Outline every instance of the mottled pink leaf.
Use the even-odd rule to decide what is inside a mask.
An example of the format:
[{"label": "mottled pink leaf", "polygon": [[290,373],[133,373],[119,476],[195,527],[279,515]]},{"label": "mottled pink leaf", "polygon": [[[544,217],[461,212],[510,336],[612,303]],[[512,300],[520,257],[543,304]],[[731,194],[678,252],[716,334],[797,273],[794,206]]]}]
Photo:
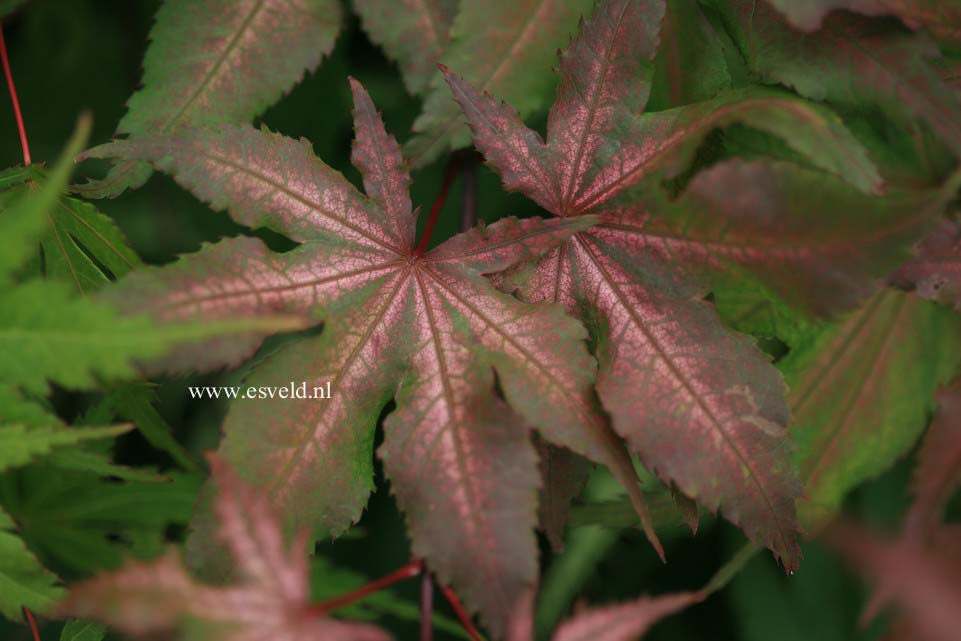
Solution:
[{"label": "mottled pink leaf", "polygon": [[579,35],[561,55],[560,74],[556,100],[550,111],[548,123],[548,143],[556,153],[552,154],[553,170],[557,176],[562,203],[573,203],[582,186],[588,163],[594,162],[607,134],[624,118],[632,116],[643,109],[650,91],[650,78],[653,72],[652,60],[657,48],[659,33],[665,10],[664,2],[637,2],[633,0],[611,0],[599,4],[589,19],[582,24]]},{"label": "mottled pink leaf", "polygon": [[[310,70],[315,69],[325,55],[331,51],[340,28],[342,9],[337,0],[174,0],[164,3],[157,13],[144,63],[143,87],[130,98],[127,113],[118,124],[117,133],[132,136],[170,134],[180,127],[249,121],[279,99]],[[126,189],[139,187],[150,177],[150,167],[142,163],[124,161],[113,167],[105,179],[77,187],[87,197],[115,197]]]},{"label": "mottled pink leaf", "polygon": [[[245,225],[270,227],[302,243],[284,255],[270,252],[258,240],[234,239],[206,248],[176,264],[145,272],[112,288],[108,296],[122,305],[145,307],[156,316],[252,316],[279,310],[325,323],[321,336],[297,340],[271,356],[249,376],[244,390],[287,386],[300,376],[310,390],[330,384],[331,398],[238,398],[227,417],[222,452],[246,478],[269,492],[288,529],[309,528],[318,534],[337,534],[359,518],[373,482],[370,457],[377,418],[393,395],[398,409],[387,420],[382,456],[394,491],[407,515],[414,548],[443,582],[451,582],[497,636],[503,631],[511,602],[537,578],[535,538],[538,467],[527,426],[549,440],[609,466],[624,483],[643,516],[642,497],[628,453],[607,424],[593,390],[595,362],[585,348],[585,329],[559,306],[526,304],[498,290],[481,274],[498,271],[549,250],[597,221],[589,217],[579,220],[507,219],[452,239],[423,255],[412,246],[415,222],[406,189],[409,181],[396,145],[361,86],[353,82],[357,134],[352,157],[363,175],[366,196],[311,154],[308,144],[244,126],[111,143],[91,154],[151,161],[201,198]],[[193,354],[196,363],[208,365],[216,353]],[[494,373],[508,405],[496,400]]]},{"label": "mottled pink leaf", "polygon": [[[647,466],[708,509],[719,509],[753,538],[771,547],[789,568],[796,565],[799,553],[794,502],[801,490],[792,467],[783,381],[752,341],[725,330],[712,307],[699,299],[705,289],[663,277],[667,271],[657,256],[645,251],[644,242],[621,226],[642,221],[646,213],[618,206],[612,199],[645,175],[645,167],[684,148],[732,115],[739,100],[748,112],[756,107],[772,130],[779,131],[788,123],[808,122],[817,137],[838,141],[850,135],[812,106],[779,97],[740,96],[730,99],[728,111],[718,111],[716,105],[692,107],[690,123],[681,112],[660,117],[679,142],[666,142],[657,136],[621,138],[625,118],[644,123],[629,113],[618,116],[605,107],[608,96],[625,96],[632,90],[618,85],[642,79],[650,26],[644,20],[663,15],[663,3],[652,0],[601,3],[566,57],[554,119],[585,134],[572,139],[550,130],[545,146],[509,110],[450,72],[447,77],[472,126],[476,144],[496,170],[507,176],[507,186],[521,190],[558,217],[598,214],[601,223],[499,281],[527,301],[559,302],[589,326],[600,363],[597,391],[617,430]],[[617,31],[640,37],[642,45],[623,54],[613,47],[610,74],[588,81],[568,77],[597,61],[586,52],[609,52],[608,38],[615,23]],[[638,150],[632,165],[609,149]],[[556,167],[570,167],[580,175],[564,176]]]},{"label": "mottled pink leaf", "polygon": [[247,486],[218,458],[211,458],[211,465],[219,490],[215,508],[219,523],[218,535],[234,562],[236,579],[231,585],[214,587],[198,583],[185,570],[174,552],[156,561],[131,563],[116,572],[108,573],[74,586],[60,607],[61,614],[98,620],[130,635],[153,638],[160,633],[174,630],[189,621],[203,626],[212,641],[302,641],[313,638],[334,641],[387,641],[390,636],[371,625],[338,621],[309,612],[310,587],[306,536],[299,536],[288,549],[270,497]]}]

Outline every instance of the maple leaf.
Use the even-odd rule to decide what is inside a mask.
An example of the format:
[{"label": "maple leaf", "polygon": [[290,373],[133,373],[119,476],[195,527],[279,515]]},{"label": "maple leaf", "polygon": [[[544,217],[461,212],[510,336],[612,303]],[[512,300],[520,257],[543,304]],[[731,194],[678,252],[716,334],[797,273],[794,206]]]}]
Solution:
[{"label": "maple leaf", "polygon": [[892,188],[883,196],[861,193],[842,181],[788,162],[734,159],[722,161],[696,174],[680,197],[670,201],[658,189],[637,197],[648,213],[636,216],[631,224],[642,242],[645,254],[656,257],[693,281],[710,282],[714,289],[728,285],[744,291],[747,276],[791,307],[815,318],[823,318],[854,307],[879,289],[885,277],[911,255],[912,245],[937,223],[953,188],[904,190]]},{"label": "maple leaf", "polygon": [[[485,2],[461,2],[459,11],[450,28],[450,42],[440,59],[486,89],[501,94],[527,115],[547,104],[551,85],[550,67],[558,48],[562,47],[576,28],[579,17],[588,12],[592,4],[590,0],[489,0]],[[422,112],[413,125],[414,136],[405,144],[405,155],[414,167],[420,167],[435,159],[446,150],[467,146],[470,141],[469,132],[463,124],[456,106],[451,102],[441,74],[434,74],[424,101]]]},{"label": "maple leaf", "polygon": [[45,611],[62,596],[62,590],[57,585],[57,578],[42,565],[14,531],[15,524],[6,512],[0,508],[0,614],[11,620],[20,621],[22,607]]},{"label": "maple leaf", "polygon": [[[90,154],[152,161],[197,195],[246,226],[267,226],[303,244],[284,254],[274,254],[253,237],[226,240],[163,268],[140,270],[104,292],[105,297],[128,309],[143,309],[161,318],[252,318],[282,310],[325,321],[323,334],[298,340],[264,360],[246,382],[251,386],[287,386],[294,375],[311,386],[332,383],[333,399],[265,399],[235,404],[226,418],[221,452],[246,478],[269,491],[289,528],[306,526],[335,535],[359,518],[371,489],[374,429],[384,405],[395,396],[398,408],[384,420],[385,440],[380,452],[393,489],[408,518],[414,554],[424,558],[443,583],[452,583],[498,635],[516,594],[536,578],[535,513],[538,481],[536,455],[527,433],[531,424],[546,439],[611,467],[639,503],[643,499],[627,452],[606,424],[592,388],[595,364],[585,348],[586,331],[558,305],[528,305],[498,291],[483,275],[531,258],[596,222],[592,217],[565,220],[509,219],[462,234],[423,254],[414,244],[415,220],[399,145],[387,133],[367,93],[354,81],[356,137],[352,157],[363,176],[367,197],[314,157],[307,144],[245,126],[112,143]],[[181,354],[193,366],[234,364],[257,346],[256,338]],[[507,403],[494,396],[494,370]]]},{"label": "maple leaf", "polygon": [[[313,70],[333,47],[341,22],[341,4],[336,0],[169,0],[161,6],[150,34],[151,42],[144,60],[143,87],[129,98],[127,113],[118,124],[117,134],[137,135],[169,133],[185,126],[250,120],[280,98],[308,71]],[[126,189],[141,187],[151,175],[150,166],[143,163],[125,162],[112,168],[104,179],[76,186],[74,190],[90,198],[116,197]]]},{"label": "maple leaf", "polygon": [[[583,610],[562,623],[551,637],[552,641],[637,641],[658,621],[702,600],[702,595],[693,592],[671,594],[654,597],[643,597],[631,602]],[[523,596],[515,608],[507,641],[530,641],[534,640],[533,627],[533,593]]]},{"label": "maple leaf", "polygon": [[360,18],[365,31],[373,42],[381,46],[390,58],[398,62],[406,88],[413,94],[417,94],[428,88],[430,81],[436,74],[436,65],[449,45],[451,27],[460,3],[455,0],[400,0],[396,2],[384,2],[377,0],[354,0],[354,9]]},{"label": "maple leaf", "polygon": [[306,531],[302,532],[288,549],[285,545],[283,533],[270,497],[247,486],[218,458],[210,457],[210,465],[220,492],[215,507],[220,526],[218,536],[234,560],[237,580],[232,585],[215,587],[197,583],[185,570],[174,551],[151,563],[132,563],[115,572],[101,575],[72,587],[59,608],[62,614],[98,620],[126,633],[142,637],[176,629],[191,630],[191,621],[208,635],[201,638],[231,641],[329,639],[351,641],[383,641],[390,637],[371,625],[338,621],[313,614],[308,610],[310,595]]},{"label": "maple leaf", "polygon": [[779,9],[795,27],[808,31],[819,29],[825,16],[832,11],[841,10],[853,11],[867,15],[895,15],[914,28],[925,28],[938,37],[957,41],[961,39],[961,5],[951,0],[868,0],[817,0],[802,2],[793,2],[789,0],[766,0],[773,6]]},{"label": "maple leaf", "polygon": [[766,83],[786,85],[805,97],[855,109],[880,109],[898,122],[907,115],[922,119],[956,156],[961,150],[961,107],[952,92],[941,80],[934,63],[941,56],[936,44],[920,33],[910,33],[862,16],[841,12],[828,15],[819,30],[813,33],[803,33],[792,28],[780,13],[765,2],[734,0],[711,0],[711,4],[717,8],[750,69]]},{"label": "maple leaf", "polygon": [[[838,509],[846,493],[858,484],[879,475],[912,447],[924,429],[937,388],[951,379],[961,359],[958,319],[951,311],[889,288],[872,297],[863,307],[831,325],[819,328],[797,341],[780,365],[791,390],[789,400],[794,422],[791,429],[797,446],[796,458],[806,492],[799,508],[805,530],[813,531]],[[907,367],[913,373],[908,379],[903,375]]]},{"label": "maple leaf", "polygon": [[[836,118],[801,100],[751,90],[732,92],[712,101],[636,117],[646,100],[651,70],[641,61],[653,57],[663,4],[655,1],[618,1],[602,2],[561,60],[558,98],[549,115],[547,143],[523,124],[515,112],[447,70],[447,78],[473,129],[475,143],[498,173],[507,189],[520,191],[555,215],[567,219],[589,214],[601,216],[601,223],[504,278],[504,286],[516,289],[523,300],[561,302],[588,325],[600,360],[597,391],[617,430],[648,467],[705,507],[722,512],[755,539],[772,548],[789,569],[797,564],[795,501],[801,489],[792,469],[783,382],[766,357],[746,338],[727,331],[709,305],[699,299],[707,291],[673,266],[677,263],[710,267],[717,254],[695,236],[676,243],[676,231],[661,236],[655,231],[662,222],[625,197],[628,188],[664,168],[679,170],[705,135],[715,127],[741,121],[782,137],[808,157],[821,148],[820,167],[842,174],[846,159],[865,169],[856,183],[870,189],[877,179],[863,151]],[[760,242],[757,264],[775,261]]]},{"label": "maple leaf", "polygon": [[955,220],[943,219],[919,245],[917,255],[900,267],[891,277],[891,282],[895,285],[912,291],[923,298],[951,304],[961,309],[961,226]]}]

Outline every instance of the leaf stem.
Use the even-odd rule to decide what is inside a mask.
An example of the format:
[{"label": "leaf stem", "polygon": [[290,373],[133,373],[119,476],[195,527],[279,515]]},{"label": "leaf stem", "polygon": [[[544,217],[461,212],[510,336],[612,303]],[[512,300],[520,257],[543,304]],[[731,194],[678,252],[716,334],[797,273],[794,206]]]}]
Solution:
[{"label": "leaf stem", "polygon": [[477,166],[477,157],[472,154],[465,156],[462,163],[461,175],[462,185],[461,214],[461,219],[460,232],[467,231],[473,227],[477,219],[477,203],[478,189]]},{"label": "leaf stem", "polygon": [[8,55],[2,29],[2,23],[0,23],[0,57],[10,94],[20,140],[23,155],[24,165],[28,166],[32,163],[27,136],[18,97],[9,63]]},{"label": "leaf stem", "polygon": [[22,607],[23,611],[28,623],[31,630],[34,641],[41,641],[41,639],[37,625],[32,613],[27,607]]},{"label": "leaf stem", "polygon": [[446,200],[449,191],[455,177],[459,162],[456,156],[452,156],[448,162],[445,171],[443,182],[439,193],[431,207],[425,228],[421,236],[420,241],[414,250],[414,254],[419,256],[424,254],[428,246],[440,212]]},{"label": "leaf stem", "polygon": [[482,637],[474,625],[468,612],[450,586],[441,586],[441,591],[444,596],[454,611],[457,617],[470,637],[472,641],[482,641]]},{"label": "leaf stem", "polygon": [[354,591],[314,605],[307,609],[308,613],[315,615],[323,615],[359,600],[370,594],[378,591],[403,580],[415,577],[421,574],[423,570],[423,561],[415,560],[401,568]]},{"label": "leaf stem", "polygon": [[431,575],[426,570],[421,573],[420,615],[420,641],[433,641],[433,623],[432,619],[433,605],[433,581]]}]

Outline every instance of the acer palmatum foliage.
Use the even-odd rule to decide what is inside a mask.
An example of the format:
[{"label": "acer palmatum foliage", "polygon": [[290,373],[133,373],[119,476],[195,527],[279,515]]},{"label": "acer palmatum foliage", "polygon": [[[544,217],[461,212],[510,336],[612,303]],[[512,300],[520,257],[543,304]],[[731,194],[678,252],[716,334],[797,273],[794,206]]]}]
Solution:
[{"label": "acer palmatum foliage", "polygon": [[177,553],[172,551],[157,561],[131,563],[121,569],[75,585],[59,607],[61,614],[99,620],[117,630],[139,637],[154,637],[158,633],[179,630],[189,639],[191,633],[211,641],[304,641],[308,639],[322,639],[330,641],[388,641],[391,637],[372,625],[340,621],[312,613],[308,608],[310,595],[308,556],[309,533],[303,530],[289,546],[285,542],[279,518],[268,496],[244,484],[222,460],[211,456],[210,464],[218,489],[215,510],[219,525],[218,538],[233,559],[234,581],[226,586],[212,586],[199,583],[187,573]]},{"label": "acer palmatum foliage", "polygon": [[[484,276],[533,257],[595,222],[592,218],[560,220],[508,219],[462,234],[421,255],[414,243],[415,215],[407,190],[409,180],[397,143],[387,133],[367,93],[353,81],[356,135],[352,159],[363,174],[366,196],[313,156],[307,144],[248,127],[226,127],[217,131],[192,130],[173,137],[133,139],[100,147],[89,155],[151,161],[197,195],[244,225],[269,227],[302,244],[281,255],[251,237],[226,240],[161,269],[143,270],[104,294],[127,309],[146,310],[160,317],[254,317],[282,310],[325,321],[323,334],[297,341],[267,359],[250,378],[251,385],[269,385],[298,373],[307,381],[331,381],[335,397],[326,402],[283,400],[235,407],[226,420],[221,454],[252,482],[271,493],[288,528],[309,527],[318,532],[340,533],[360,516],[372,486],[372,451],[375,424],[383,407],[395,396],[398,408],[385,420],[385,441],[380,451],[392,488],[407,516],[415,555],[425,559],[441,581],[452,584],[498,635],[517,595],[534,583],[538,571],[534,532],[539,475],[527,426],[534,425],[545,439],[612,467],[641,505],[640,491],[627,452],[610,431],[592,391],[595,365],[584,345],[585,330],[559,306],[525,304],[498,291]],[[209,367],[235,363],[252,352],[261,336],[183,353],[170,367]],[[494,371],[507,402],[495,395]]]},{"label": "acer palmatum foliage", "polygon": [[[597,348],[599,366],[597,390],[615,428],[649,468],[709,509],[719,509],[752,538],[771,548],[789,570],[798,565],[797,521],[794,503],[802,491],[791,462],[784,385],[779,374],[750,339],[726,330],[696,283],[684,282],[659,252],[660,239],[649,237],[643,228],[648,212],[616,198],[646,175],[674,159],[674,152],[706,126],[697,118],[686,124],[685,118],[705,114],[697,108],[652,121],[636,117],[649,92],[649,59],[654,55],[664,4],[655,0],[614,0],[601,3],[562,57],[557,100],[549,113],[547,143],[521,122],[514,111],[447,71],[448,80],[472,127],[475,143],[502,178],[506,188],[520,191],[564,221],[588,215],[601,217],[598,227],[577,233],[561,246],[507,277],[505,284],[529,302],[559,302],[587,324]],[[677,247],[683,258],[698,259],[696,254]]]}]

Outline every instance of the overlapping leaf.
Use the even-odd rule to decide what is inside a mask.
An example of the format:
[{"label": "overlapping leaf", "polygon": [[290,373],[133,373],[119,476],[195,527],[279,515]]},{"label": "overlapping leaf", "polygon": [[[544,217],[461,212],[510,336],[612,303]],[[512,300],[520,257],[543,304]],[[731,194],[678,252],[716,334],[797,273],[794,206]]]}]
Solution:
[{"label": "overlapping leaf", "polygon": [[892,25],[861,16],[842,12],[828,15],[819,30],[810,34],[794,30],[779,12],[764,1],[710,0],[721,12],[750,69],[765,82],[786,85],[807,97],[857,109],[882,109],[897,120],[909,116],[923,120],[955,154],[961,153],[961,107],[950,89],[942,82],[932,61],[940,57],[936,45],[923,34],[913,34]]},{"label": "overlapping leaf", "polygon": [[[509,99],[522,113],[527,114],[547,104],[552,81],[550,72],[557,50],[565,44],[576,29],[578,19],[590,12],[590,0],[490,0],[486,2],[461,2],[459,11],[451,27],[450,43],[440,60],[483,88]],[[448,149],[466,146],[469,142],[469,134],[440,76],[434,74],[421,116],[414,123],[415,136],[405,145],[405,153],[414,167],[426,164]],[[656,23],[649,28],[657,29]]]},{"label": "overlapping leaf", "polygon": [[214,587],[197,583],[188,575],[174,552],[152,563],[133,563],[114,573],[103,575],[74,587],[60,607],[63,613],[102,621],[131,635],[145,637],[180,628],[188,638],[216,639],[222,641],[251,641],[265,639],[280,641],[299,641],[312,638],[349,641],[383,641],[389,639],[386,634],[370,625],[338,621],[311,613],[307,608],[310,595],[307,555],[307,536],[302,535],[287,549],[279,520],[269,497],[246,486],[218,459],[211,461],[219,492],[216,509],[220,525],[219,538],[234,560],[238,581],[230,586]]},{"label": "overlapping leaf", "polygon": [[[130,98],[128,112],[118,125],[117,133],[134,136],[172,132],[181,126],[225,122],[244,122],[261,113],[300,80],[306,71],[313,70],[332,48],[340,27],[342,5],[334,0],[172,0],[164,3],[157,15],[144,63],[143,87]],[[104,180],[77,187],[78,191],[89,197],[112,197],[143,184],[150,175],[149,165],[127,162],[113,167]]]},{"label": "overlapping leaf", "polygon": [[[334,398],[238,401],[227,416],[222,453],[250,480],[269,491],[288,525],[338,533],[359,517],[370,489],[373,430],[383,406],[396,394],[397,410],[386,419],[382,456],[391,485],[407,515],[415,553],[425,557],[441,580],[453,583],[496,633],[501,631],[515,596],[536,577],[535,521],[538,462],[526,426],[535,425],[546,439],[613,467],[636,497],[640,495],[627,453],[607,427],[592,391],[594,364],[583,345],[584,329],[557,306],[524,304],[498,291],[482,276],[535,256],[595,222],[591,217],[565,220],[509,219],[458,236],[422,255],[414,247],[415,222],[399,147],[386,132],[367,94],[354,82],[356,137],[352,159],[363,175],[367,197],[311,154],[308,144],[242,127],[115,143],[92,153],[152,161],[197,195],[249,226],[268,226],[303,244],[284,254],[274,254],[252,237],[226,240],[165,268],[136,272],[105,294],[117,303],[165,318],[252,318],[279,311],[325,320],[323,334],[297,341],[266,360],[247,381],[252,386],[287,386],[293,374],[313,388],[330,382]],[[204,366],[235,362],[257,345],[255,341],[223,351],[213,348],[183,355]],[[494,369],[509,406],[494,396]]]},{"label": "overlapping leaf", "polygon": [[34,465],[10,472],[0,479],[0,503],[20,525],[20,536],[51,566],[85,574],[118,567],[127,557],[148,558],[163,551],[169,527],[184,528],[188,522],[199,485],[198,478],[175,473],[158,483],[156,475],[149,480],[125,481],[103,477],[99,472],[73,471],[41,461]]},{"label": "overlapping leaf", "polygon": [[386,54],[398,63],[407,89],[412,93],[417,94],[428,88],[430,81],[436,74],[436,66],[449,44],[451,26],[460,3],[455,0],[400,0],[396,2],[384,2],[380,0],[355,0],[353,4],[369,37],[383,48]]},{"label": "overlapping leaf", "polygon": [[961,39],[961,4],[954,0],[808,0],[801,2],[789,0],[766,0],[772,5],[778,8],[796,27],[809,31],[817,30],[827,13],[838,10],[854,11],[868,15],[894,15],[899,17],[912,27],[926,29],[938,37],[957,41]]},{"label": "overlapping leaf", "polygon": [[[796,523],[793,504],[800,491],[790,460],[784,385],[765,357],[745,338],[726,331],[709,305],[698,299],[706,290],[684,272],[713,271],[722,262],[762,272],[774,264],[786,272],[807,269],[797,275],[811,295],[833,277],[805,263],[804,251],[780,251],[765,240],[748,250],[737,240],[728,250],[724,243],[737,201],[726,208],[724,222],[715,222],[693,205],[685,216],[660,219],[627,190],[648,176],[683,168],[704,136],[716,127],[741,121],[781,137],[824,169],[847,176],[862,189],[875,189],[878,178],[864,151],[831,113],[782,93],[748,90],[725,94],[709,102],[641,116],[634,115],[646,102],[651,68],[641,61],[653,56],[663,4],[652,0],[602,2],[562,59],[558,97],[549,117],[547,143],[523,125],[516,113],[450,72],[447,78],[473,129],[475,143],[502,177],[505,187],[522,192],[556,216],[600,215],[601,223],[503,280],[526,300],[562,302],[589,326],[600,363],[597,390],[618,431],[649,467],[703,505],[720,510],[793,567],[797,560]],[[741,216],[757,216],[756,230],[788,224],[744,208]],[[776,168],[747,166],[749,171],[778,173]],[[734,173],[746,166],[726,165],[716,171]],[[780,171],[803,184],[803,172]]]}]

